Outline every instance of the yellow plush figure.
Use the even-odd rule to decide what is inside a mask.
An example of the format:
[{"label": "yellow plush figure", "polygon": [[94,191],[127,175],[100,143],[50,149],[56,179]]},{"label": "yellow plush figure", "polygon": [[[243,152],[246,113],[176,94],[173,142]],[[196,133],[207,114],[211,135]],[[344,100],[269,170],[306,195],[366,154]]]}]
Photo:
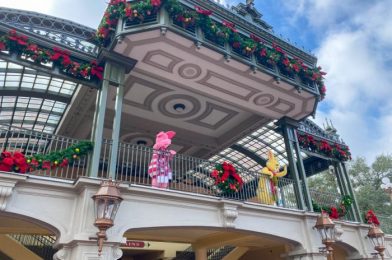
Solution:
[{"label": "yellow plush figure", "polygon": [[264,204],[274,205],[276,203],[278,194],[277,195],[278,190],[277,185],[278,187],[278,178],[284,177],[287,173],[287,166],[284,166],[284,170],[280,172],[279,170],[280,168],[279,162],[276,160],[274,155],[272,151],[269,151],[268,156],[268,160],[265,167],[261,170],[262,174],[259,179],[257,194],[259,201]]}]

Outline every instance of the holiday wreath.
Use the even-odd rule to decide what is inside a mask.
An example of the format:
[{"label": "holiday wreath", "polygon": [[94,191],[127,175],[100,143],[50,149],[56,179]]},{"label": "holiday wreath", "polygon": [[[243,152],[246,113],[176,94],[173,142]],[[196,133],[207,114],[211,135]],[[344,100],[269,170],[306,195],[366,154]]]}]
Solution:
[{"label": "holiday wreath", "polygon": [[211,176],[215,181],[215,185],[222,191],[222,194],[232,194],[240,191],[243,185],[243,181],[239,174],[237,173],[235,168],[232,164],[225,162],[224,163],[216,165],[214,170],[212,171]]}]

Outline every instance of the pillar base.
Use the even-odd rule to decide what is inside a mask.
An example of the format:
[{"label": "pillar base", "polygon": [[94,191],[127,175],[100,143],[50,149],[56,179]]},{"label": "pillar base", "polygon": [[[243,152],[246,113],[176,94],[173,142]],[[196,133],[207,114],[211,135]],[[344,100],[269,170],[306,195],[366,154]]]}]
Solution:
[{"label": "pillar base", "polygon": [[98,247],[96,241],[85,241],[81,242],[73,242],[69,244],[65,245],[54,255],[53,260],[74,260],[76,259],[81,260],[116,260],[122,257],[122,251],[119,243],[106,243],[104,244],[101,256],[98,255]]}]

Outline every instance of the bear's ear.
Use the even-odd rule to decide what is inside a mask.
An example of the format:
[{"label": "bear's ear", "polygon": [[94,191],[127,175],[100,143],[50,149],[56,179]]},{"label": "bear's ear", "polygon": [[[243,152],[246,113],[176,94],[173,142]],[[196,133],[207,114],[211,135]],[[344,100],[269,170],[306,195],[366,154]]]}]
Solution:
[{"label": "bear's ear", "polygon": [[273,152],[270,150],[268,152],[268,159],[272,161],[275,159],[274,156]]},{"label": "bear's ear", "polygon": [[166,132],[166,133],[169,139],[172,139],[176,134],[177,133],[173,131],[170,131]]}]

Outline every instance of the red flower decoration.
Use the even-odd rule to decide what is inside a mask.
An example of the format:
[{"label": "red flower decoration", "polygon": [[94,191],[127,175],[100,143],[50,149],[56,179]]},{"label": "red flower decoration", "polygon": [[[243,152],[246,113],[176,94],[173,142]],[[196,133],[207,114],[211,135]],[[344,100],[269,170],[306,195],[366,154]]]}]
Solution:
[{"label": "red flower decoration", "polygon": [[46,161],[42,162],[42,169],[51,169],[51,162],[49,161]]},{"label": "red flower decoration", "polygon": [[151,5],[154,7],[159,7],[161,4],[161,0],[151,0]]},{"label": "red flower decoration", "polygon": [[52,56],[51,55],[51,60],[55,62],[60,62],[63,66],[68,67],[72,62],[69,55],[71,54],[68,51],[60,49],[61,48],[54,47],[53,50],[54,52]]},{"label": "red flower decoration", "polygon": [[6,44],[2,41],[0,41],[0,51],[2,51],[6,50]]},{"label": "red flower decoration", "polygon": [[92,61],[91,64],[91,76],[94,77],[99,78],[97,79],[102,80],[103,78],[103,74],[102,76],[104,69],[104,68],[100,66],[98,66],[96,61]]},{"label": "red flower decoration", "polygon": [[205,10],[198,6],[195,6],[196,12],[200,14],[208,16],[212,15],[213,12],[209,10]]},{"label": "red flower decoration", "polygon": [[253,34],[250,34],[250,38],[256,42],[258,43],[263,41],[262,40],[260,37],[259,37]]},{"label": "red flower decoration", "polygon": [[229,22],[225,21],[222,22],[223,25],[231,30],[236,33],[237,31],[235,27],[234,23]]},{"label": "red flower decoration", "polygon": [[365,219],[366,219],[368,224],[374,224],[378,226],[380,225],[380,223],[377,217],[373,211],[371,210],[369,210],[365,215]]},{"label": "red flower decoration", "polygon": [[70,164],[69,163],[68,159],[63,159],[63,161],[58,165],[61,167],[66,167]]},{"label": "red flower decoration", "polygon": [[272,45],[276,52],[277,51],[279,53],[284,55],[285,53],[282,48],[277,45],[278,44],[273,43]]},{"label": "red flower decoration", "polygon": [[331,210],[329,214],[330,218],[334,219],[338,219],[339,218],[339,214],[337,209],[335,208],[337,207],[331,207],[330,211]]}]

